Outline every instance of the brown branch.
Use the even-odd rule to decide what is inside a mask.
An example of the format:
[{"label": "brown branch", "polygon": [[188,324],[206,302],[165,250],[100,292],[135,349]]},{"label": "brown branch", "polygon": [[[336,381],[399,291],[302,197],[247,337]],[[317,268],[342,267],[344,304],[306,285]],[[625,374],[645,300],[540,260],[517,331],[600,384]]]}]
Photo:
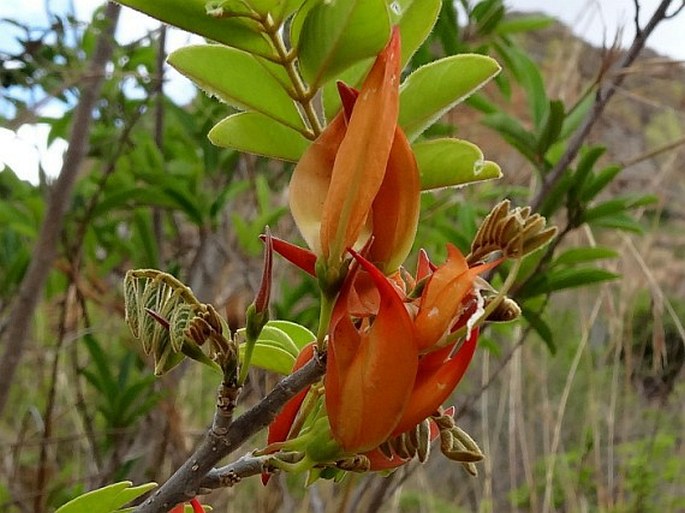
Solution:
[{"label": "brown branch", "polygon": [[217,411],[214,423],[199,446],[188,460],[152,495],[136,508],[135,513],[165,513],[178,503],[186,501],[202,492],[202,482],[220,460],[239,448],[249,437],[265,428],[270,424],[286,402],[302,389],[318,380],[324,374],[325,366],[323,355],[314,359],[296,372],[280,381],[268,395],[259,403],[232,422],[229,430],[223,421],[224,417]]},{"label": "brown branch", "polygon": [[93,109],[99,96],[104,78],[105,65],[110,59],[113,49],[113,35],[118,19],[120,8],[118,4],[109,3],[106,8],[105,17],[108,22],[100,36],[88,72],[90,79],[84,84],[79,102],[74,112],[74,117],[68,146],[60,174],[52,188],[45,215],[37,240],[32,252],[31,260],[8,318],[8,327],[4,335],[4,343],[5,347],[0,365],[0,416],[4,410],[16,369],[20,363],[28,336],[32,319],[57,253],[58,239],[63,228],[65,214],[68,208],[72,191],[87,149]]},{"label": "brown branch", "polygon": [[603,114],[605,108],[623,81],[626,75],[623,71],[630,67],[643,49],[648,38],[659,23],[668,18],[667,12],[672,0],[662,0],[645,27],[637,33],[631,45],[618,65],[615,73],[612,74],[612,79],[605,85],[600,85],[596,95],[596,99],[590,111],[582,124],[575,133],[569,142],[567,149],[556,164],[545,177],[539,190],[531,202],[532,210],[537,211],[548,194],[563,176],[565,171],[574,160],[593,127]]},{"label": "brown branch", "polygon": [[[153,93],[155,98],[154,137],[155,143],[161,154],[163,154],[164,144],[164,92],[163,88],[164,84],[164,69],[166,54],[166,25],[162,24],[159,34],[159,38],[156,59],[156,82]],[[163,227],[162,210],[158,207],[153,207],[152,212],[153,232],[158,251],[161,257],[162,244],[163,240]],[[159,261],[163,261],[162,257]]]}]

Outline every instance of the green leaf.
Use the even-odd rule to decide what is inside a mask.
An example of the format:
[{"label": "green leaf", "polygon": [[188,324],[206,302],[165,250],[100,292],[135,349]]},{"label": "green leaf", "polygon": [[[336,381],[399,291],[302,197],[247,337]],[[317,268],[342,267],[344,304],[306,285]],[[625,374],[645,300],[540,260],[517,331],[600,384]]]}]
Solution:
[{"label": "green leaf", "polygon": [[539,68],[526,53],[515,47],[498,43],[495,43],[495,47],[504,60],[508,63],[511,70],[517,80],[521,85],[526,93],[527,98],[534,126],[539,132],[543,122],[547,116],[547,112],[549,108],[549,103],[541,73]]},{"label": "green leaf", "polygon": [[588,112],[593,105],[596,97],[590,91],[568,111],[560,133],[560,138],[565,139],[571,135],[580,125],[585,119]]},{"label": "green leaf", "polygon": [[[220,366],[203,351],[200,346],[190,341],[186,341],[181,348],[182,353],[186,356],[194,360],[207,366],[222,375],[222,370]],[[170,369],[165,368],[164,372]],[[179,353],[175,354],[179,356]]]},{"label": "green leaf", "polygon": [[[287,351],[281,347],[272,343],[262,341],[258,341],[254,347],[251,360],[251,364],[257,367],[284,375],[290,374],[295,361],[295,357]],[[241,361],[244,357],[245,349],[245,344],[241,344],[240,349],[240,353]]]},{"label": "green leaf", "polygon": [[623,169],[620,165],[612,165],[602,169],[596,176],[595,176],[585,182],[580,193],[580,199],[585,202],[589,201],[596,197]]},{"label": "green leaf", "polygon": [[592,170],[598,159],[603,155],[607,148],[600,146],[594,146],[582,152],[581,157],[576,167],[575,173],[573,177],[573,184],[569,191],[569,199],[572,201],[577,201],[581,190],[585,187],[587,183],[592,183],[593,178],[587,178],[592,176]]},{"label": "green leaf", "polygon": [[260,59],[243,51],[218,45],[196,45],[182,48],[173,52],[168,58],[169,64],[191,79],[201,88],[210,95],[215,95],[225,102],[239,109],[259,112],[296,130],[304,129],[304,125],[296,106],[281,82]]},{"label": "green leaf", "polygon": [[288,334],[284,331],[272,324],[266,324],[262,330],[257,341],[259,343],[276,345],[290,354],[295,358],[299,353],[299,348]]},{"label": "green leaf", "polygon": [[228,17],[221,18],[208,15],[205,8],[206,0],[120,0],[119,3],[142,12],[162,21],[193,33],[203,36],[220,43],[271,59],[276,59],[278,56],[266,37],[261,32],[261,26],[254,21],[246,18]]},{"label": "green leaf", "polygon": [[591,208],[586,209],[583,216],[583,221],[587,222],[591,222],[600,218],[622,213],[630,209],[655,203],[657,198],[650,195],[638,197],[624,197],[614,198],[601,203]]},{"label": "green leaf", "polygon": [[546,111],[546,116],[542,123],[542,128],[538,137],[537,150],[538,155],[545,155],[552,144],[558,140],[561,128],[565,117],[564,109],[564,105],[561,101],[555,100],[549,102],[549,107]]},{"label": "green leaf", "polygon": [[542,294],[547,294],[561,290],[580,287],[617,279],[621,276],[603,269],[593,268],[563,268],[559,269],[553,269],[547,272],[539,274],[532,278],[529,283],[525,286],[521,292],[525,297],[530,297]]},{"label": "green leaf", "polygon": [[218,123],[211,129],[208,135],[209,140],[215,145],[255,154],[294,162],[298,160],[307,148],[310,142],[298,132],[279,123],[261,114],[253,112],[244,112],[229,116]]},{"label": "green leaf", "polygon": [[252,9],[263,16],[269,14],[275,24],[279,24],[282,20],[298,8],[302,4],[304,0],[246,0]]},{"label": "green leaf", "polygon": [[502,177],[501,170],[497,164],[485,160],[482,152],[478,146],[467,141],[456,139],[436,139],[416,143],[412,147],[416,157],[421,177],[421,189],[425,191],[440,188],[467,184],[473,182],[495,179]]},{"label": "green leaf", "polygon": [[56,513],[113,513],[124,505],[156,487],[157,483],[149,483],[134,487],[130,481],[125,481],[112,484],[99,489],[88,492],[70,501],[57,509]]},{"label": "green leaf", "polygon": [[399,25],[401,40],[402,66],[406,65],[416,51],[427,38],[436,22],[441,6],[441,0],[395,0],[390,10],[392,25]]},{"label": "green leaf", "polygon": [[298,353],[307,344],[315,340],[316,338],[314,334],[310,330],[305,327],[293,322],[285,320],[272,320],[267,323],[267,326],[271,326],[279,329],[286,333],[298,348]]},{"label": "green leaf", "polygon": [[619,256],[618,252],[610,248],[598,246],[596,247],[586,247],[574,248],[567,250],[554,259],[554,266],[569,266],[581,263],[587,263],[595,260],[616,258]]},{"label": "green leaf", "polygon": [[592,227],[597,227],[623,231],[633,233],[640,235],[644,234],[645,230],[641,223],[633,217],[625,213],[618,213],[610,216],[606,216],[592,222]]},{"label": "green leaf", "polygon": [[556,354],[556,345],[553,339],[553,333],[550,327],[542,318],[539,314],[523,305],[521,308],[522,310],[522,315],[543,341],[552,355]]},{"label": "green leaf", "polygon": [[[407,64],[416,50],[426,38],[434,24],[440,9],[440,0],[397,0],[390,9],[392,24],[399,26],[401,36],[402,68]],[[351,86],[359,88],[374,60],[371,56],[356,63],[342,71],[326,83],[322,89],[325,118],[331,120],[340,109],[341,105],[336,83],[341,81]]]},{"label": "green leaf", "polygon": [[444,58],[421,67],[411,74],[401,86],[399,124],[404,130],[410,141],[415,139],[446,112],[481,87],[501,70],[494,58],[476,54],[461,54]]},{"label": "green leaf", "polygon": [[390,20],[385,0],[330,0],[317,3],[308,11],[297,40],[298,59],[302,75],[310,88],[315,89],[346,68],[363,59],[377,55],[388,41],[390,32]]},{"label": "green leaf", "polygon": [[485,125],[495,130],[508,142],[533,164],[539,164],[536,149],[537,144],[534,135],[528,131],[513,117],[503,112],[497,112],[488,116],[482,121]]}]

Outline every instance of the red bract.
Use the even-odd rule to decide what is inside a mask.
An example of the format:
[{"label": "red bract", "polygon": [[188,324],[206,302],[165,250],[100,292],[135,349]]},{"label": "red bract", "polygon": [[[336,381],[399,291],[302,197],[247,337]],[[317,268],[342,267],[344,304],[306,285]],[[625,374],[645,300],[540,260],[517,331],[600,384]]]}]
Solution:
[{"label": "red bract", "polygon": [[[310,388],[309,385],[293,397],[286,403],[281,411],[270,425],[268,430],[267,443],[269,445],[279,442],[283,442],[287,439],[293,423],[306,396]],[[304,346],[298,356],[293,366],[292,372],[296,371],[302,367],[314,357],[315,341]],[[271,475],[267,473],[262,473],[262,483],[266,485]]]}]

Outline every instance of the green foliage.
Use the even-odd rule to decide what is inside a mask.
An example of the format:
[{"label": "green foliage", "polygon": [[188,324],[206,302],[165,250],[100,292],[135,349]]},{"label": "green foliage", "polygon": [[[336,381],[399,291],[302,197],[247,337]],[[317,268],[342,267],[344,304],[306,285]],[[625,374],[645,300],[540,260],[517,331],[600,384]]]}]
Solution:
[{"label": "green foliage", "polygon": [[[304,345],[315,340],[314,334],[306,328],[293,322],[280,320],[268,321],[262,330],[255,344],[251,359],[250,364],[263,369],[285,375],[290,373],[297,356]],[[243,361],[246,350],[246,342],[240,344],[240,354]],[[238,338],[244,338],[245,329],[240,329],[237,333]]]},{"label": "green foliage", "polygon": [[500,68],[496,61],[486,56],[471,54],[464,54],[444,58],[421,67],[408,76],[401,86],[399,123],[405,131],[409,140],[413,140],[451,108],[472,94],[498,73]]},{"label": "green foliage", "polygon": [[108,429],[115,433],[117,429],[127,428],[135,424],[138,419],[150,411],[159,401],[159,395],[153,391],[154,376],[149,375],[139,368],[136,354],[128,351],[117,361],[107,354],[96,338],[91,335],[84,335],[84,343],[93,364],[80,370],[88,382],[97,392],[96,408],[102,416]]},{"label": "green foliage", "polygon": [[496,163],[485,160],[480,148],[470,142],[456,139],[434,139],[417,143],[412,146],[417,160],[421,178],[421,189],[425,191],[433,189],[463,185],[473,182],[497,179],[502,176],[500,168]]},{"label": "green foliage", "polygon": [[328,2],[320,1],[307,11],[300,31],[293,33],[294,46],[297,50],[302,76],[312,89],[316,89],[356,62],[376,55],[384,46],[388,40],[390,32],[390,18],[385,0],[355,0],[339,1]]},{"label": "green foliage", "polygon": [[[186,46],[172,53],[168,59],[169,64],[191,79],[210,96],[216,96],[223,101],[236,108],[258,112],[296,130],[303,130],[304,126],[294,103],[283,83],[288,78],[278,76],[278,72],[282,70],[248,53],[221,45]],[[230,73],[217,73],[216,69],[223,70],[230,70]]]},{"label": "green foliage", "polygon": [[56,513],[122,513],[129,510],[122,507],[128,503],[144,494],[157,486],[157,483],[150,483],[133,487],[130,481],[115,483],[99,489],[91,491],[76,498],[61,507],[57,509]]},{"label": "green foliage", "polygon": [[[50,292],[51,300],[62,301],[70,283],[82,295],[84,317],[117,319],[118,288],[111,286],[131,267],[164,267],[188,282],[204,272],[206,247],[231,250],[213,258],[240,262],[227,273],[210,270],[210,281],[240,292],[251,291],[242,267],[263,250],[258,238],[265,225],[275,225],[285,213],[281,191],[291,167],[245,158],[240,152],[296,162],[321,128],[339,109],[335,80],[360,86],[376,52],[386,43],[392,23],[400,26],[405,73],[401,96],[401,124],[415,141],[413,146],[421,172],[424,194],[417,246],[426,247],[439,262],[447,239],[466,252],[478,224],[492,203],[506,195],[519,204],[530,199],[529,188],[485,183],[477,190],[437,190],[500,177],[500,168],[475,145],[461,139],[430,138],[453,133],[453,126],[439,125],[441,115],[475,91],[464,106],[481,112],[484,125],[522,155],[539,181],[548,177],[595,98],[592,89],[574,104],[549,97],[539,67],[517,42],[517,35],[549,26],[550,19],[538,16],[507,17],[502,0],[462,2],[462,10],[439,0],[358,1],[288,0],[122,0],[126,4],[218,43],[179,50],[169,62],[225,104],[200,95],[188,105],[178,106],[162,95],[164,121],[160,138],[155,135],[156,35],[116,48],[111,73],[97,107],[88,163],[79,179]],[[653,195],[616,195],[614,185],[623,168],[606,160],[603,146],[586,146],[542,201],[538,212],[559,223],[565,235],[585,225],[596,230],[599,247],[561,244],[527,258],[515,289],[525,321],[558,359],[571,346],[553,311],[555,292],[606,283],[619,277],[608,267],[619,254],[611,245],[617,230],[640,234],[645,228],[634,214],[655,201]],[[30,112],[29,96],[54,96],[67,112],[57,118],[40,118],[50,126],[49,141],[68,137],[76,88],[72,83],[93,51],[99,21],[79,29],[58,16],[51,30],[25,33],[21,67],[2,67],[3,99],[22,116]],[[132,351],[120,355],[104,340],[120,340],[119,334],[93,332],[88,320],[78,326],[90,332],[76,343],[86,349],[90,363],[73,379],[86,380],[87,412],[96,412],[96,429],[137,428],[161,397],[153,390],[152,377]],[[281,280],[271,310],[281,320],[269,322],[257,341],[251,364],[281,374],[288,374],[298,353],[314,336],[309,329],[317,325],[316,283],[309,276],[289,275]],[[45,209],[44,185],[32,187],[5,170],[0,176],[0,307],[5,308],[16,293]],[[682,510],[682,500],[662,492],[683,474],[673,434],[658,435],[652,440],[628,441],[618,450],[627,501],[613,512]],[[214,368],[216,364],[199,344],[189,345],[184,333],[197,311],[161,287],[145,295],[141,283],[134,296],[135,316],[147,335],[146,346],[165,358],[156,370],[164,372],[180,361],[184,349]],[[86,495],[59,509],[59,513],[117,511],[141,489],[120,483]],[[591,497],[596,493],[584,446],[575,449],[570,439],[560,467],[577,471],[573,485]],[[50,486],[49,508],[61,497],[81,492],[85,487],[68,485],[81,470],[70,455]],[[455,508],[431,495],[404,492],[399,508],[411,512],[425,505],[436,512]],[[506,353],[511,327],[482,340],[495,356]],[[37,350],[49,353],[55,322],[44,311],[36,320],[50,334]],[[554,476],[554,502],[561,505],[567,475],[560,471]],[[195,383],[167,391],[172,398],[193,396],[201,385]],[[519,89],[525,99],[525,113],[519,116],[507,103]],[[144,311],[145,305],[169,315],[170,331]],[[100,450],[108,457],[120,442],[109,436]],[[527,505],[530,490],[519,489],[515,502]],[[540,463],[535,483],[543,483],[544,462]],[[678,136],[669,117],[663,131]],[[125,475],[133,466],[128,460],[117,472]],[[184,412],[194,410],[193,401],[185,401]],[[494,76],[493,88],[480,88]],[[67,39],[70,32],[76,36],[76,46]],[[13,498],[3,490],[2,503]],[[44,392],[44,382],[31,383]]]},{"label": "green foliage", "polygon": [[211,142],[216,145],[262,156],[295,162],[299,159],[309,145],[309,141],[298,132],[273,120],[257,112],[240,112],[227,117],[215,125],[208,135]]}]

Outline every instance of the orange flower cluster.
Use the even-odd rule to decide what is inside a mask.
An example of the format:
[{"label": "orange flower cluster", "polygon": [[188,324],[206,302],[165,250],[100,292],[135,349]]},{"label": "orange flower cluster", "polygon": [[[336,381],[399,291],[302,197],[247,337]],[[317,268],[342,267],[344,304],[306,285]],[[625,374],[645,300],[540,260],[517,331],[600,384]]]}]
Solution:
[{"label": "orange flower cluster", "polygon": [[[397,29],[386,48],[378,56],[359,92],[344,85],[338,86],[343,108],[298,162],[290,185],[290,206],[296,222],[311,252],[274,238],[273,248],[314,276],[341,273],[344,277],[338,285],[327,334],[327,370],[324,380],[325,412],[340,456],[366,454],[372,470],[394,467],[408,461],[395,455],[390,458],[378,449],[381,444],[418,426],[438,410],[462,378],[472,358],[477,344],[478,328],[466,326],[479,307],[474,285],[477,275],[493,265],[485,263],[471,268],[457,248],[449,244],[447,262],[435,267],[422,251],[416,275],[412,278],[401,267],[415,239],[419,213],[420,185],[418,167],[410,146],[397,121],[399,105],[400,43]],[[297,433],[290,433],[308,392],[304,391],[290,401],[271,426],[268,441],[272,450]],[[293,371],[311,359],[315,350],[311,344],[300,355]],[[466,337],[450,337],[450,333],[465,327]],[[431,438],[437,437],[437,429],[431,429]]]}]

